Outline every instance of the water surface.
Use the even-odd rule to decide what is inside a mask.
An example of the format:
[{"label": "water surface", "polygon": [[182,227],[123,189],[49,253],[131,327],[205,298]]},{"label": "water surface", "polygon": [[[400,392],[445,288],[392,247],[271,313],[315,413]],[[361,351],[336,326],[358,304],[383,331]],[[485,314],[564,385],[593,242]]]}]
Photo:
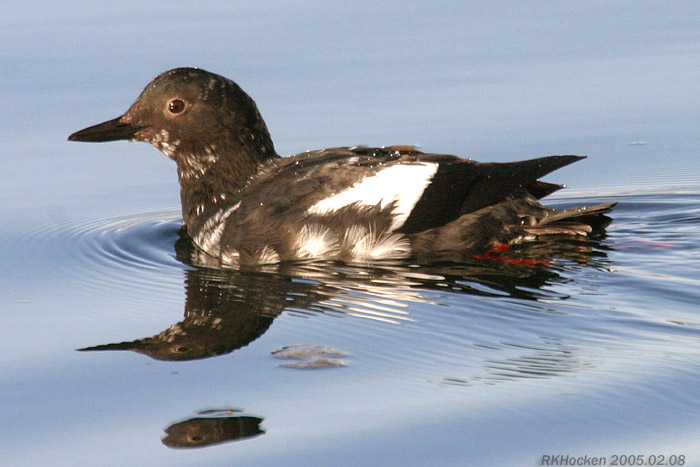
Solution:
[{"label": "water surface", "polygon": [[[3,144],[0,180],[0,263],[3,267],[0,375],[1,465],[537,465],[543,455],[610,456],[616,454],[685,455],[686,465],[700,465],[700,318],[700,206],[699,119],[700,46],[693,2],[629,5],[600,2],[531,7],[517,3],[371,4],[256,2],[240,6],[223,3],[152,5],[124,2],[109,7],[64,3],[60,6],[10,6],[2,21]],[[590,157],[547,178],[570,186],[547,202],[557,207],[619,200],[608,234],[587,243],[531,244],[494,260],[418,267],[405,262],[368,265],[294,264],[254,271],[219,271],[199,265],[177,233],[181,225],[174,166],[149,146],[127,144],[81,145],[64,142],[70,132],[121,114],[155,74],[175,66],[199,66],[235,79],[256,99],[281,155],[333,145],[404,143],[481,160],[510,160],[559,153],[585,154]]]}]

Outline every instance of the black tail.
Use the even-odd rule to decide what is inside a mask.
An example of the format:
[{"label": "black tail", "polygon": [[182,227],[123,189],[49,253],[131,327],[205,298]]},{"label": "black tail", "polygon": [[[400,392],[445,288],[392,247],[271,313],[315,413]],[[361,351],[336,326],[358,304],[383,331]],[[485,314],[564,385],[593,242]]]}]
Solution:
[{"label": "black tail", "polygon": [[585,158],[585,156],[565,155],[559,155],[506,163],[483,163],[477,164],[482,173],[470,188],[470,192],[479,195],[466,197],[460,211],[460,215],[480,209],[484,207],[498,203],[507,197],[513,195],[522,190],[532,190],[531,194],[536,198],[540,198],[555,191],[562,186],[538,182],[538,179],[560,168]]},{"label": "black tail", "polygon": [[569,155],[560,155],[507,163],[480,163],[469,160],[456,159],[450,162],[441,164],[429,185],[404,224],[398,231],[404,233],[414,233],[445,225],[463,215],[474,212],[486,207],[495,205],[509,198],[523,198],[532,196],[538,199],[557,190],[563,186],[537,181],[542,177],[557,169],[582,159],[586,157]]}]

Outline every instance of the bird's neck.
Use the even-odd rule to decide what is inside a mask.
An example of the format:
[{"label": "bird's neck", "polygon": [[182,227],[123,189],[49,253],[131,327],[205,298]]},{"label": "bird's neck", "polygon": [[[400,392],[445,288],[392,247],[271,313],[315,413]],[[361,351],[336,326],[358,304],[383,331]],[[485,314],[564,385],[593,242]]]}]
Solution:
[{"label": "bird's neck", "polygon": [[265,163],[278,157],[271,142],[258,142],[257,146],[246,145],[236,148],[226,148],[208,147],[195,156],[191,155],[176,158],[180,188],[182,212],[184,223],[190,233],[201,227],[207,220],[223,207],[231,204],[239,192],[258,174]]}]

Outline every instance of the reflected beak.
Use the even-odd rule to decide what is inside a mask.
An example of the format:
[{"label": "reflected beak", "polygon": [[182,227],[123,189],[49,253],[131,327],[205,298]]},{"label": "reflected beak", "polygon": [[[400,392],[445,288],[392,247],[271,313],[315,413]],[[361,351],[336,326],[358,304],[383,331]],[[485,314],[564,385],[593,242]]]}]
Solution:
[{"label": "reflected beak", "polygon": [[127,342],[107,344],[89,347],[77,349],[75,350],[82,351],[95,351],[118,350],[134,350],[138,348],[141,343],[141,339],[131,342]]},{"label": "reflected beak", "polygon": [[121,121],[122,117],[117,118],[84,129],[71,134],[68,138],[69,141],[94,142],[103,142],[119,140],[132,140],[136,132],[143,128]]}]

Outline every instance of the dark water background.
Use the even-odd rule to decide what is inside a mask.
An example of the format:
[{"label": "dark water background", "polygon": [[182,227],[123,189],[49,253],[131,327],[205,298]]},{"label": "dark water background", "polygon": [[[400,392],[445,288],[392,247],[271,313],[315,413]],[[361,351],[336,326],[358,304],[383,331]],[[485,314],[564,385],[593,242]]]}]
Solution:
[{"label": "dark water background", "polygon": [[[531,6],[518,2],[381,3],[297,2],[108,4],[65,2],[56,5],[29,2],[8,5],[0,23],[0,87],[3,101],[0,188],[0,317],[0,465],[537,465],[543,455],[608,456],[619,454],[685,456],[685,465],[700,465],[700,90],[700,8],[695,2],[564,2]],[[547,178],[570,187],[547,202],[555,207],[619,200],[608,235],[588,244],[530,245],[512,254],[549,262],[535,267],[496,261],[419,268],[402,263],[364,267],[335,264],[293,265],[277,270],[226,273],[188,265],[188,251],[178,242],[179,202],[174,165],[149,146],[129,144],[81,145],[64,142],[70,132],[121,114],[155,74],[177,66],[199,66],[234,79],[256,99],[281,155],[334,145],[414,144],[425,150],[500,161],[560,153],[586,154],[590,157]],[[294,345],[329,346],[339,353],[314,356],[336,366],[320,369],[286,367],[315,361],[281,358],[272,352]],[[76,351],[99,345],[112,350]]]}]

